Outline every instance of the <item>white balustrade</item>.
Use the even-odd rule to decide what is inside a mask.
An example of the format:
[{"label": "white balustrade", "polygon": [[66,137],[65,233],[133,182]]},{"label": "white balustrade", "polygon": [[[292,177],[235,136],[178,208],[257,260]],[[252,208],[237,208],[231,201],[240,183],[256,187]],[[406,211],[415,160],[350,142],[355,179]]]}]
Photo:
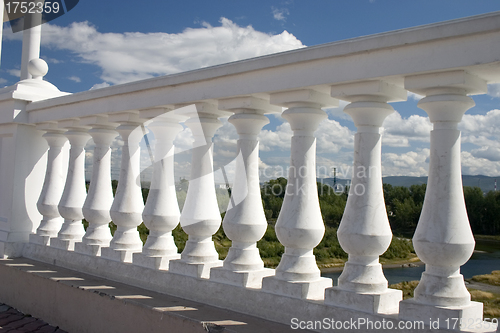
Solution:
[{"label": "white balustrade", "polygon": [[447,328],[446,319],[456,318],[464,323],[477,322],[482,319],[483,308],[482,303],[470,302],[470,295],[465,286],[463,277],[460,273],[460,267],[467,262],[473,252],[475,243],[468,219],[463,193],[460,156],[461,148],[461,134],[457,127],[465,112],[476,104],[467,94],[485,93],[487,89],[485,81],[464,71],[453,71],[444,73],[410,76],[405,79],[405,88],[426,97],[419,101],[418,106],[427,112],[433,127],[431,133],[429,170],[428,183],[421,215],[413,239],[414,247],[417,255],[427,265],[415,293],[414,299],[404,301],[400,303],[400,317],[410,319],[429,318],[439,320],[441,328]]},{"label": "white balustrade", "polygon": [[188,190],[180,219],[181,226],[189,236],[184,249],[181,254],[181,259],[170,261],[169,270],[181,274],[204,278],[209,278],[210,268],[222,265],[211,236],[216,233],[221,224],[221,218],[216,197],[213,170],[213,156],[212,139],[217,129],[221,126],[221,122],[216,118],[229,114],[217,109],[214,105],[206,103],[196,103],[192,111],[186,114],[190,118],[184,123],[191,129],[194,140],[192,152],[191,173]]},{"label": "white balustrade", "polygon": [[38,125],[38,129],[47,131],[43,136],[49,145],[49,149],[47,153],[47,165],[46,172],[41,194],[37,203],[37,207],[39,211],[43,216],[35,234],[30,234],[30,242],[43,245],[50,245],[50,238],[56,237],[62,226],[63,220],[58,210],[58,206],[63,192],[67,169],[67,159],[64,153],[63,149],[68,139],[63,135],[64,130],[57,128],[57,124],[53,123]]},{"label": "white balustrade", "polygon": [[265,269],[256,244],[265,234],[267,227],[267,221],[265,216],[260,192],[259,173],[259,142],[257,137],[263,126],[267,124],[270,120],[262,114],[267,111],[279,112],[282,108],[269,105],[268,101],[250,97],[219,100],[219,109],[231,111],[235,113],[227,120],[234,125],[238,133],[237,152],[234,182],[231,192],[231,198],[223,222],[224,231],[228,238],[233,242],[223,263],[223,267],[211,269],[210,278],[216,281],[220,281],[244,287],[251,287],[258,288],[262,286],[262,277],[274,275],[274,270]]},{"label": "white balustrade", "polygon": [[368,81],[357,83],[332,86],[331,96],[351,102],[343,110],[353,118],[357,131],[354,142],[354,166],[352,172],[352,181],[346,206],[337,234],[340,244],[349,257],[338,280],[338,286],[326,290],[325,303],[371,313],[397,313],[402,294],[400,290],[388,289],[388,283],[383,273],[379,258],[388,248],[393,237],[387,215],[383,192],[381,162],[381,150],[382,140],[381,129],[384,119],[395,111],[387,102],[406,100],[407,93],[403,88],[380,81]]},{"label": "white balustrade", "polygon": [[54,247],[69,250],[74,250],[74,243],[80,241],[85,232],[82,222],[83,216],[82,208],[86,198],[85,173],[85,146],[91,136],[85,130],[77,127],[63,133],[69,140],[71,146],[70,150],[68,171],[65,185],[61,200],[58,206],[59,213],[64,218],[64,222],[56,238],[51,239],[50,244]]},{"label": "white balustrade", "polygon": [[106,123],[106,117],[100,117],[95,119],[91,118],[87,119],[88,124],[94,126],[89,132],[94,142],[95,146],[93,154],[93,163],[91,180],[86,199],[82,209],[83,214],[88,224],[86,232],[81,242],[75,244],[75,251],[94,256],[101,255],[101,247],[108,247],[111,239],[109,224],[111,220],[110,211],[113,200],[113,193],[111,181],[111,145],[118,134],[114,129],[115,126]]},{"label": "white balustrade", "polygon": [[176,136],[183,128],[179,123],[182,118],[175,116],[171,113],[156,117],[147,127],[153,132],[155,139],[155,148],[153,169],[153,173],[149,192],[142,217],[145,225],[149,230],[149,234],[141,253],[133,253],[133,263],[142,266],[157,269],[168,269],[169,260],[180,259],[172,234],[172,230],[179,224],[180,212],[177,199],[174,174],[174,153],[175,149],[173,142]]},{"label": "white balustrade", "polygon": [[301,90],[271,94],[270,103],[289,108],[281,114],[290,124],[294,134],[291,140],[291,157],[290,168],[284,201],[276,225],[276,233],[279,240],[285,247],[285,251],[278,266],[274,277],[263,278],[263,290],[298,298],[315,299],[322,299],[324,295],[324,289],[332,286],[332,280],[328,278],[322,278],[312,250],[318,245],[323,237],[325,229],[321,214],[317,192],[316,173],[316,139],[314,135],[321,121],[327,118],[326,113],[320,107],[336,105],[337,101],[326,94],[311,90]]},{"label": "white balustrade", "polygon": [[[500,12],[481,16],[296,50],[77,94],[65,94],[43,79],[48,65],[39,58],[39,28],[25,31],[21,73],[23,80],[0,91],[0,257],[22,256],[149,289],[287,324],[294,318],[316,321],[334,317],[338,322],[360,319],[394,324],[423,323],[429,332],[437,322],[444,332],[452,320],[485,325],[478,331],[492,333],[498,328],[481,323],[483,306],[471,300],[459,269],[472,255],[475,241],[468,222],[461,180],[459,121],[474,102],[468,95],[486,93],[487,83],[500,83],[498,56],[500,49]],[[392,235],[385,208],[381,175],[381,129],[384,120],[394,109],[387,103],[406,99],[406,90],[425,96],[417,105],[428,113],[431,122],[429,178],[423,208],[413,241],[417,256],[427,265],[413,299],[401,301],[401,291],[390,290],[378,258],[390,245]],[[339,243],[350,256],[335,288],[331,280],[321,277],[313,252],[325,233],[317,194],[315,132],[326,115],[322,108],[335,105],[337,98],[351,102],[345,109],[357,127],[354,145],[354,170],[347,205],[338,232]],[[258,135],[268,120],[263,113],[280,111],[282,106],[288,108],[282,115],[293,131],[288,181],[275,232],[286,249],[276,270],[265,269],[256,244],[267,228],[260,195],[258,170],[259,146]],[[212,140],[221,123],[217,118],[234,114],[229,119],[239,134],[234,186],[223,226],[233,245],[222,263],[211,238],[221,226],[214,181]],[[181,128],[176,115],[187,116],[193,139],[191,177],[184,207],[180,214],[174,187],[173,140]],[[155,161],[149,197],[144,207],[140,183],[140,142],[143,136],[140,124],[158,116],[149,126],[156,138]],[[124,141],[120,177],[115,199],[111,187],[111,147],[117,128]],[[84,150],[87,126],[95,144],[92,175],[89,191],[85,197],[84,170]],[[189,238],[180,257],[171,233],[179,221]],[[150,231],[144,248],[137,229],[142,220]],[[108,224],[112,220],[118,227],[112,238]],[[81,223],[82,216],[89,224],[84,236]],[[71,148],[68,162],[65,145],[69,138]],[[43,131],[49,147],[48,152],[38,130]],[[187,106],[171,112],[178,105]]]},{"label": "white balustrade", "polygon": [[124,262],[132,262],[132,254],[136,252],[141,252],[143,244],[140,238],[137,228],[142,222],[142,213],[144,208],[144,204],[142,195],[140,177],[140,148],[139,144],[143,137],[143,133],[141,127],[142,122],[139,118],[137,113],[123,113],[109,116],[110,121],[122,123],[116,130],[120,135],[123,141],[121,153],[121,168],[117,187],[114,200],[110,210],[110,215],[113,222],[117,227],[109,246],[101,249],[101,256],[112,260]]}]

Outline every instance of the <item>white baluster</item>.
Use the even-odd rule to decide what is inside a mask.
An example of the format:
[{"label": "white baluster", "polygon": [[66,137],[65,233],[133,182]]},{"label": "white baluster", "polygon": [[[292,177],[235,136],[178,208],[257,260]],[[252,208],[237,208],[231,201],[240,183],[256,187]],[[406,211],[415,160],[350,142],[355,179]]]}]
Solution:
[{"label": "white baluster", "polygon": [[179,123],[180,119],[168,114],[162,116],[156,117],[148,127],[153,133],[155,138],[155,159],[152,178],[149,192],[143,214],[142,214],[144,222],[149,230],[149,235],[141,253],[133,253],[133,263],[142,266],[157,269],[168,269],[169,260],[179,259],[180,255],[174,241],[172,234],[172,230],[179,224],[180,212],[176,194],[174,174],[174,152],[175,148],[173,142],[176,136],[183,128]]},{"label": "white baluster", "polygon": [[90,137],[85,130],[80,130],[76,128],[64,133],[69,140],[71,146],[69,160],[69,164],[65,187],[58,208],[60,215],[64,218],[64,222],[56,238],[51,239],[51,246],[62,249],[70,250],[74,250],[74,243],[80,241],[85,232],[82,222],[83,216],[82,208],[86,198],[85,175],[85,152],[84,148]]},{"label": "white baluster", "polygon": [[219,101],[219,109],[235,112],[235,114],[229,118],[229,122],[235,126],[239,135],[234,182],[231,194],[231,198],[223,222],[224,232],[233,243],[221,268],[212,268],[210,275],[210,279],[244,287],[260,288],[262,284],[262,277],[274,275],[274,270],[265,269],[257,247],[256,242],[262,238],[266,231],[267,225],[260,192],[259,173],[259,142],[257,137],[263,126],[270,122],[264,114],[264,110],[277,112],[282,111],[280,107],[270,106],[267,101],[250,97],[242,97]]},{"label": "white baluster", "polygon": [[58,205],[63,192],[67,169],[67,159],[64,154],[63,147],[67,141],[66,137],[62,134],[65,130],[57,129],[57,124],[43,124],[36,127],[47,132],[43,136],[46,140],[49,146],[47,154],[47,165],[44,183],[42,189],[37,205],[38,210],[44,216],[35,234],[30,234],[30,243],[50,246],[50,238],[56,237],[63,223],[63,219],[60,215],[58,209]]},{"label": "white baluster", "polygon": [[[111,235],[109,227],[109,222],[111,221],[110,210],[113,200],[113,194],[111,180],[111,150],[110,146],[119,133],[113,130],[114,126],[108,126],[101,124],[92,124],[95,126],[89,132],[94,142],[95,146],[93,156],[93,164],[91,180],[87,196],[82,209],[83,214],[88,224],[86,232],[81,241],[75,244],[75,251],[81,253],[96,256],[101,255],[101,247],[108,247],[111,239]],[[107,120],[101,119],[100,123],[105,123]]]},{"label": "white baluster", "polygon": [[463,193],[460,156],[461,134],[457,127],[465,112],[476,104],[467,94],[486,93],[486,81],[462,71],[451,72],[414,76],[405,78],[405,87],[409,90],[425,96],[417,105],[426,111],[433,126],[431,133],[429,171],[427,188],[421,215],[413,239],[416,254],[426,265],[426,269],[415,292],[415,298],[400,303],[400,318],[414,319],[439,320],[441,328],[446,328],[446,319],[456,318],[466,324],[472,321],[477,322],[482,319],[483,305],[479,303],[470,301],[470,295],[465,286],[463,277],[460,273],[460,267],[467,262],[473,252],[475,243],[468,220]]},{"label": "white baluster", "polygon": [[136,252],[141,252],[143,244],[140,238],[137,228],[142,222],[142,214],[144,207],[140,179],[140,149],[139,144],[143,137],[143,133],[137,115],[133,113],[127,113],[120,115],[111,115],[109,120],[123,123],[117,129],[124,143],[121,155],[121,167],[120,174],[114,200],[110,210],[112,221],[116,224],[117,228],[110,243],[110,247],[101,249],[101,256],[108,259],[125,262],[132,262],[132,254]]},{"label": "white baluster", "polygon": [[386,102],[406,100],[407,93],[405,89],[379,81],[367,81],[358,83],[332,86],[332,96],[352,102],[343,110],[353,118],[358,131],[355,136],[354,151],[354,165],[349,196],[338,232],[339,243],[348,254],[349,258],[339,279],[337,287],[328,288],[325,293],[325,303],[371,313],[397,313],[402,296],[402,291],[389,289],[378,258],[388,249],[393,238],[386,210],[383,193],[381,163],[381,152],[382,138],[380,131],[383,121],[395,110]]},{"label": "white baluster", "polygon": [[215,106],[207,103],[196,103],[192,113],[186,114],[191,118],[184,123],[192,130],[194,140],[192,153],[191,174],[187,195],[181,215],[180,222],[183,229],[189,236],[184,249],[179,260],[170,261],[169,270],[176,273],[202,278],[209,278],[210,268],[221,266],[223,262],[218,259],[218,255],[211,237],[216,233],[222,223],[216,197],[213,170],[213,158],[212,139],[216,131],[222,124],[216,117],[228,114],[218,110]]},{"label": "white baluster", "polygon": [[289,122],[294,133],[291,142],[291,161],[285,197],[276,225],[276,233],[279,240],[285,247],[285,251],[277,268],[275,277],[268,277],[263,279],[263,289],[269,292],[286,295],[297,298],[312,299],[324,299],[324,289],[332,286],[332,279],[322,278],[313,253],[313,248],[319,244],[324,234],[325,229],[322,218],[318,199],[316,179],[316,139],[314,135],[321,121],[327,117],[321,106],[333,105],[337,102],[328,95],[311,90],[301,90],[288,92],[272,94],[270,103],[287,107],[282,116]]}]

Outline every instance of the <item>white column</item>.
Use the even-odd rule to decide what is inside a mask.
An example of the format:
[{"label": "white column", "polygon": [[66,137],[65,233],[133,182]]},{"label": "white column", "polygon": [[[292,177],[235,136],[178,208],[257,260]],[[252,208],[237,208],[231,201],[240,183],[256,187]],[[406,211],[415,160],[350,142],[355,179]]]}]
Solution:
[{"label": "white column", "polygon": [[388,289],[388,283],[383,273],[379,258],[388,248],[393,237],[387,215],[383,192],[381,165],[381,148],[382,142],[381,129],[383,122],[394,110],[387,102],[406,100],[407,93],[405,89],[380,81],[369,81],[357,83],[333,86],[331,94],[335,97],[352,102],[343,110],[352,117],[357,128],[354,143],[354,165],[352,173],[352,181],[346,207],[337,233],[340,245],[348,253],[349,258],[338,281],[338,286],[325,290],[325,303],[370,313],[397,313],[402,296],[402,291]]},{"label": "white column", "polygon": [[213,268],[210,275],[210,279],[221,282],[244,287],[260,288],[262,284],[262,277],[274,275],[274,270],[265,269],[256,244],[264,235],[267,229],[267,222],[265,216],[260,192],[259,171],[259,142],[257,137],[263,126],[269,123],[269,119],[262,114],[266,111],[281,111],[280,107],[270,106],[267,101],[250,97],[241,97],[219,101],[219,109],[232,111],[236,113],[228,119],[235,127],[239,136],[237,144],[238,154],[236,158],[236,162],[234,182],[231,193],[231,198],[223,222],[224,232],[233,243],[221,268]]},{"label": "white column", "polygon": [[106,119],[99,121],[88,121],[93,127],[89,132],[94,142],[95,146],[93,154],[93,163],[91,180],[87,195],[82,210],[84,217],[89,224],[81,242],[75,243],[75,252],[83,253],[88,255],[97,256],[101,254],[101,247],[108,247],[111,239],[111,235],[109,227],[111,220],[110,211],[113,200],[113,194],[111,180],[111,144],[118,135],[113,126],[105,125]]},{"label": "white column", "polygon": [[441,328],[446,328],[446,318],[456,318],[467,324],[482,319],[482,303],[470,302],[470,295],[465,286],[463,277],[460,273],[460,267],[467,262],[473,252],[475,243],[468,219],[463,193],[460,156],[461,134],[457,127],[465,112],[476,104],[467,94],[486,93],[486,81],[462,71],[406,77],[404,86],[409,90],[425,96],[417,105],[426,111],[433,126],[431,133],[429,171],[427,188],[421,215],[413,239],[414,247],[417,255],[426,265],[426,269],[415,292],[415,298],[401,302],[400,309],[400,317],[404,319],[416,319],[423,318],[435,320],[439,319]]},{"label": "white column", "polygon": [[276,225],[276,233],[279,240],[285,247],[285,251],[276,270],[276,276],[264,278],[262,288],[268,292],[276,293],[296,298],[311,299],[324,299],[324,289],[332,286],[332,279],[322,278],[312,250],[319,244],[323,237],[325,229],[321,214],[317,192],[316,175],[316,139],[314,135],[321,121],[328,117],[321,107],[329,105],[335,105],[336,101],[328,95],[311,90],[301,90],[288,92],[271,94],[271,104],[284,106],[289,108],[281,114],[290,124],[294,134],[291,140],[291,161],[284,201]]},{"label": "white column", "polygon": [[80,241],[85,232],[82,222],[83,216],[82,208],[86,198],[85,175],[85,151],[84,147],[90,138],[86,131],[75,128],[63,134],[69,139],[71,147],[70,151],[68,172],[64,189],[61,200],[58,206],[59,213],[64,218],[64,222],[56,238],[50,239],[51,246],[67,250],[74,250],[74,243]]},{"label": "white column", "polygon": [[41,194],[37,203],[37,207],[43,218],[35,234],[30,235],[30,242],[35,244],[46,245],[50,245],[50,238],[56,237],[63,223],[63,218],[59,215],[58,206],[64,189],[67,167],[67,159],[63,151],[63,147],[67,141],[66,137],[61,133],[65,130],[55,129],[46,129],[42,126],[37,127],[48,132],[43,135],[49,145],[49,149],[47,155],[47,165],[44,183]]},{"label": "white column", "polygon": [[183,129],[178,120],[167,114],[156,118],[147,127],[153,132],[155,139],[155,161],[153,167],[153,173],[149,192],[142,217],[146,226],[149,230],[149,235],[141,253],[133,253],[133,263],[142,266],[157,269],[168,269],[169,260],[179,259],[180,257],[172,235],[172,230],[179,224],[180,212],[176,194],[174,172],[174,152],[175,148],[173,142],[177,134]]},{"label": "white column", "polygon": [[[140,179],[140,149],[139,144],[143,137],[143,133],[138,120],[134,114],[125,114],[126,121],[116,129],[119,133],[124,143],[121,154],[121,169],[114,200],[110,210],[111,219],[117,226],[109,247],[101,249],[101,256],[108,259],[124,262],[132,262],[132,254],[135,252],[141,252],[143,244],[140,238],[137,228],[142,222],[142,214],[144,207]],[[116,121],[121,121],[120,116],[116,116]],[[113,120],[113,116],[110,116],[110,120]]]},{"label": "white column", "polygon": [[213,170],[213,154],[212,139],[216,131],[222,124],[216,117],[226,114],[217,110],[215,106],[207,103],[196,103],[194,113],[189,114],[190,118],[184,123],[191,129],[194,140],[192,152],[191,173],[188,190],[180,219],[181,227],[189,236],[184,249],[179,260],[170,261],[169,270],[176,273],[203,278],[209,278],[210,268],[222,265],[212,239],[212,235],[216,233],[221,224],[221,217],[216,197]]}]

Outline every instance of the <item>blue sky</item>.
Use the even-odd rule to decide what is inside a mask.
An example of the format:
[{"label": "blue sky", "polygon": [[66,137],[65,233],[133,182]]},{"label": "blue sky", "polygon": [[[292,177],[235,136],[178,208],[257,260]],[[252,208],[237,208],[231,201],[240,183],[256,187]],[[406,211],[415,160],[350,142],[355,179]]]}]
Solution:
[{"label": "blue sky", "polygon": [[[320,0],[252,1],[230,0],[176,1],[80,0],[79,4],[70,12],[43,26],[41,55],[49,64],[49,73],[45,78],[63,91],[78,92],[217,64],[292,49],[491,12],[500,10],[500,0]],[[383,175],[427,175],[430,125],[424,112],[416,107],[418,96],[410,95],[407,102],[393,103],[397,112],[386,120],[383,153]],[[474,96],[477,106],[469,111],[461,124],[463,149],[462,158],[464,174],[500,175],[500,141],[492,124],[500,124],[500,87],[492,84],[488,95]],[[349,177],[348,169],[352,162],[352,136],[356,130],[349,117],[342,112],[344,102],[339,109],[327,110],[329,117],[318,129],[318,166],[323,167],[319,176],[330,176],[334,166],[344,171],[344,176]],[[267,175],[276,176],[289,162],[290,128],[280,117],[270,116],[271,123],[265,127],[261,135],[261,166],[267,170]],[[0,86],[17,83],[21,58],[21,33],[12,34],[5,25],[0,74]],[[216,164],[224,165],[234,157],[237,136],[231,124],[225,122],[214,141],[216,145]],[[179,151],[188,149],[190,144],[189,131],[183,131],[176,141]],[[189,158],[179,156],[177,168],[180,174],[188,168]]]}]

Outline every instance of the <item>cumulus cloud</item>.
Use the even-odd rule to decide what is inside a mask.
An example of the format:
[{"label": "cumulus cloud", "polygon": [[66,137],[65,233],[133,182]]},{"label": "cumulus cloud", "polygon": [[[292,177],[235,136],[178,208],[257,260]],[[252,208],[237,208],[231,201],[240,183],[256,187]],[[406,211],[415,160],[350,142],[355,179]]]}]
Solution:
[{"label": "cumulus cloud", "polygon": [[[302,43],[294,36],[286,31],[273,35],[257,31],[251,26],[241,27],[226,18],[220,18],[220,26],[211,26],[205,23],[199,28],[187,28],[183,32],[175,34],[163,33],[141,33],[137,32],[119,33],[101,33],[90,22],[76,22],[66,27],[49,24],[44,24],[42,36],[42,45],[53,49],[69,51],[76,55],[76,60],[85,63],[93,64],[98,66],[102,69],[101,79],[110,84],[118,84],[220,64],[304,47]],[[6,33],[5,38],[10,40],[19,38],[18,34]]]},{"label": "cumulus cloud", "polygon": [[461,155],[462,165],[462,173],[469,175],[482,175],[494,177],[500,175],[500,163],[484,158],[477,156],[470,152],[462,151]]},{"label": "cumulus cloud", "polygon": [[384,126],[383,144],[392,147],[409,147],[412,140],[419,141],[428,142],[430,137],[430,131],[432,126],[428,118],[417,115],[412,115],[406,119],[402,118],[400,114],[396,111],[387,117],[383,124]]},{"label": "cumulus cloud", "polygon": [[416,149],[416,151],[410,151],[402,154],[388,153],[383,154],[382,159],[382,172],[384,176],[426,176],[428,171],[428,162],[430,150],[426,148],[424,149]]}]

